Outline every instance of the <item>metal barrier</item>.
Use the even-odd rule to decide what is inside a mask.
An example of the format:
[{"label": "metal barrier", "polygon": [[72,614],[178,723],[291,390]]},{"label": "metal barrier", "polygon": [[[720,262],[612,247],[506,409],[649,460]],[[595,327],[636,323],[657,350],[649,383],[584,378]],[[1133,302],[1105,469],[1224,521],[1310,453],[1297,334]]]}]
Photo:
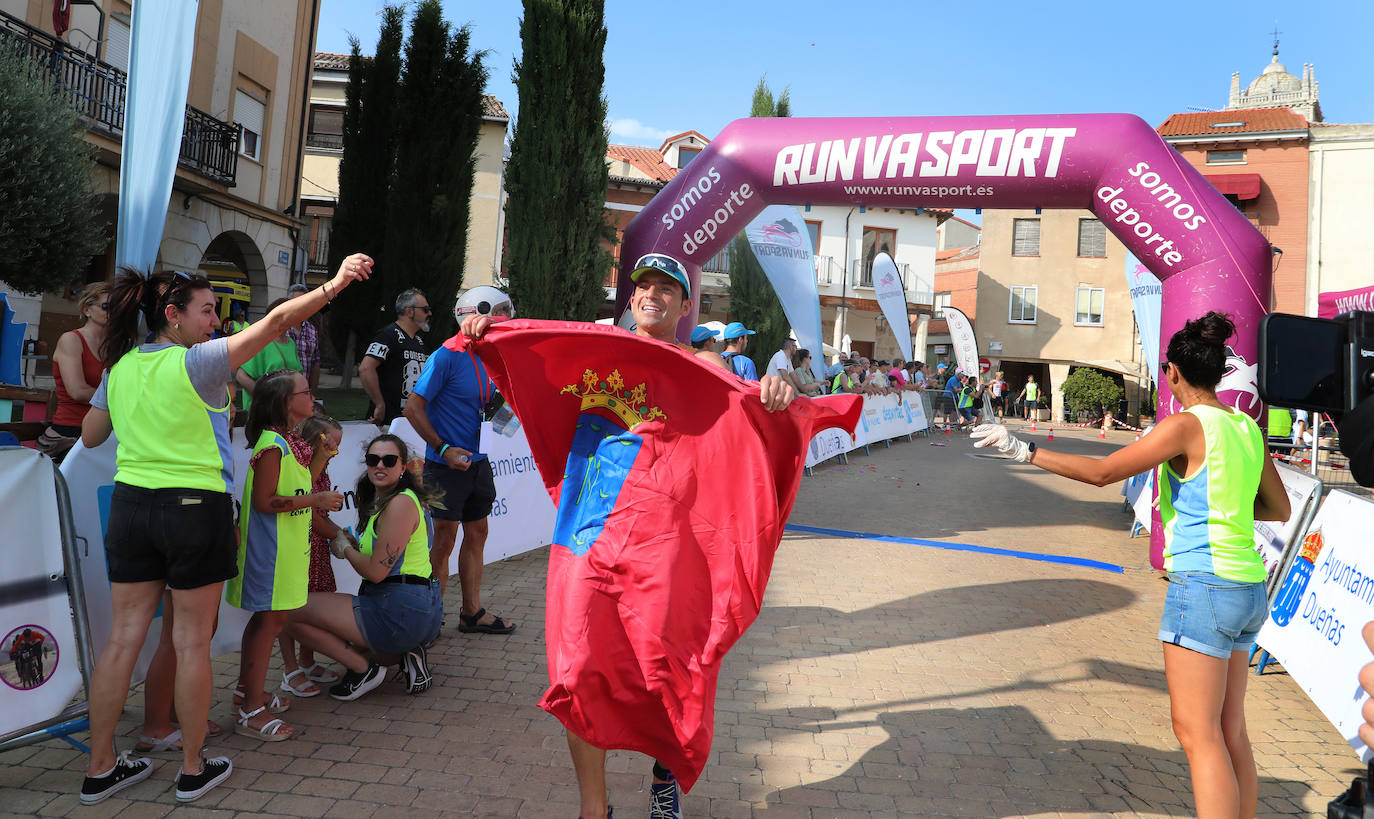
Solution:
[{"label": "metal barrier", "polygon": [[[0,735],[0,752],[65,735],[71,731],[52,730],[83,718],[88,710],[91,677],[94,663],[91,647],[90,627],[85,605],[84,583],[79,567],[78,540],[71,511],[70,496],[66,481],[49,458],[41,453],[33,453],[47,463],[53,475],[64,568],[64,575],[47,577],[48,584],[63,583],[70,607],[77,663],[81,673],[85,700],[69,704],[57,714],[44,717],[32,723]],[[84,719],[81,724],[71,726],[74,731],[84,728]],[[22,548],[32,548],[35,544],[15,544]]]}]

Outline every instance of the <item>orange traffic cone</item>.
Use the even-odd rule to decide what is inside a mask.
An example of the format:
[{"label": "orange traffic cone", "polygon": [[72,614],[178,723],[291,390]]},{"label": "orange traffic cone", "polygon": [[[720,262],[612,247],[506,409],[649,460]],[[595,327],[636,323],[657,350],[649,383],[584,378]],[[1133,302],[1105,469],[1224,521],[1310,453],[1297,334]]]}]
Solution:
[{"label": "orange traffic cone", "polygon": [[1054,430],[1052,426],[1049,431],[1048,438],[1049,442],[1054,440]]},{"label": "orange traffic cone", "polygon": [[1036,418],[1032,415],[1030,431],[1035,433],[1036,429]]},{"label": "orange traffic cone", "polygon": [[1099,431],[1098,439],[1106,439],[1106,426],[1104,425]]}]

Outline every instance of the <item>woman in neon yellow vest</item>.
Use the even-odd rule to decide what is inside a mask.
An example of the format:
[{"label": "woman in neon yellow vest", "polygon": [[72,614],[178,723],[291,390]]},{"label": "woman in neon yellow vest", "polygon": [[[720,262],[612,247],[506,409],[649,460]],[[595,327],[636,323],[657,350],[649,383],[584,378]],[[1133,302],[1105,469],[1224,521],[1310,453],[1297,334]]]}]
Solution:
[{"label": "woman in neon yellow vest", "polygon": [[311,592],[305,607],[290,614],[287,631],[296,641],[343,664],[348,670],[341,681],[329,689],[330,697],[345,701],[357,699],[380,685],[386,677],[382,666],[399,662],[410,694],[425,690],[431,685],[425,646],[437,636],[442,616],[442,600],[437,579],[432,576],[429,553],[430,525],[426,509],[433,499],[416,472],[408,467],[409,452],[402,439],[384,433],[366,446],[365,473],[358,481],[355,497],[359,511],[359,537],[336,537],[330,545],[335,556],[347,560],[363,579],[358,594]]},{"label": "woman in neon yellow vest", "polygon": [[332,491],[311,492],[315,478],[322,472],[334,452],[304,441],[294,432],[296,425],[313,414],[313,394],[303,374],[293,370],[277,370],[263,375],[257,382],[258,401],[254,401],[246,426],[247,439],[254,443],[240,508],[237,574],[226,585],[226,599],[230,604],[253,613],[242,635],[240,675],[235,697],[239,705],[236,733],[269,742],[285,740],[294,732],[282,719],[272,716],[287,709],[278,695],[265,693],[265,680],[272,649],[290,611],[306,604],[309,561],[309,535],[312,510],[335,511],[343,507],[343,495]]},{"label": "woman in neon yellow vest", "polygon": [[[228,389],[230,374],[286,329],[313,315],[352,281],[370,276],[372,259],[354,253],[326,285],[289,302],[237,335],[213,339],[219,324],[212,285],[205,278],[167,271],[145,278],[127,268],[117,276],[111,289],[108,331],[100,352],[107,369],[82,425],[83,442],[90,448],[104,443],[112,431],[117,435],[115,487],[111,497],[105,544],[113,610],[109,641],[98,659],[90,685],[91,752],[80,801],[91,805],[149,776],[152,762],[115,752],[114,732],[127,695],[132,670],[165,587],[170,587],[175,624],[170,649],[153,658],[160,670],[175,662],[177,714],[180,719],[183,765],[176,784],[177,801],[192,801],[226,779],[233,767],[227,757],[202,760],[210,698],[210,642],[225,580],[235,575]],[[144,344],[140,318],[146,323],[152,341]]]},{"label": "woman in neon yellow vest", "polygon": [[1000,425],[981,425],[972,433],[977,446],[993,446],[1013,460],[1030,463],[1060,475],[1101,486],[1156,468],[1165,545],[1165,566],[1170,582],[1159,631],[1175,732],[1188,758],[1198,817],[1254,817],[1257,806],[1257,773],[1246,730],[1243,698],[1248,678],[1248,652],[1266,616],[1265,568],[1254,546],[1254,520],[1286,520],[1291,512],[1288,497],[1256,423],[1247,415],[1220,402],[1215,391],[1225,369],[1226,341],[1236,330],[1229,317],[1213,312],[1188,323],[1171,338],[1161,370],[1183,410],[1164,419],[1146,436],[1102,459],[1052,452],[1019,440]]}]

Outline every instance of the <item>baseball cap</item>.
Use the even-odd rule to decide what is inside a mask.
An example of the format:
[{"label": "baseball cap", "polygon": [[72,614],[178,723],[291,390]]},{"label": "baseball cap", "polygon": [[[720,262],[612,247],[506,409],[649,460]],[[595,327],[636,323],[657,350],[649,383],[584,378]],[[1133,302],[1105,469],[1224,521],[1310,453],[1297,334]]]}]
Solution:
[{"label": "baseball cap", "polygon": [[652,270],[664,273],[680,283],[684,289],[685,297],[690,299],[691,291],[689,279],[686,268],[678,261],[672,257],[665,254],[649,253],[640,257],[630,275],[631,281],[637,281],[644,272]]},{"label": "baseball cap", "polygon": [[715,337],[715,333],[711,328],[701,325],[699,325],[693,329],[690,338],[691,343],[699,343]]},{"label": "baseball cap", "polygon": [[937,366],[937,371],[941,371],[947,368],[948,365],[945,363],[939,363]]},{"label": "baseball cap", "polygon": [[749,330],[740,322],[732,322],[725,327],[723,334],[723,338],[727,340],[735,339],[743,336],[756,334],[755,331]]}]

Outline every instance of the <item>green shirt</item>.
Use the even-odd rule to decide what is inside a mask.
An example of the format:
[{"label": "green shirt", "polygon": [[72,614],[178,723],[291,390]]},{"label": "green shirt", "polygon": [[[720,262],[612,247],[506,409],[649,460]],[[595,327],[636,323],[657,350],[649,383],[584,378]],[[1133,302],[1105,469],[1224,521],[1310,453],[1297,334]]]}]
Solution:
[{"label": "green shirt", "polygon": [[[303,372],[303,368],[299,360],[294,341],[288,340],[284,342],[274,341],[242,366],[243,373],[256,381],[268,373],[278,370],[287,369]],[[251,396],[244,390],[243,399],[243,408],[246,413],[251,406]]]}]

